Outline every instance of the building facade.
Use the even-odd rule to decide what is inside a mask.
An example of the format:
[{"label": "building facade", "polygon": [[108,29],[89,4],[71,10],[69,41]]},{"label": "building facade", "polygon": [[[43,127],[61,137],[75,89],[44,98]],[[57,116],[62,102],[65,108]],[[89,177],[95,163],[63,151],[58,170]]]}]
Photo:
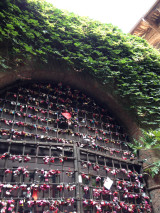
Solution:
[{"label": "building facade", "polygon": [[139,21],[133,28],[130,33],[133,35],[136,35],[141,37],[145,39],[154,47],[158,49],[160,49],[160,2],[159,0],[155,2],[155,3],[151,8]]}]

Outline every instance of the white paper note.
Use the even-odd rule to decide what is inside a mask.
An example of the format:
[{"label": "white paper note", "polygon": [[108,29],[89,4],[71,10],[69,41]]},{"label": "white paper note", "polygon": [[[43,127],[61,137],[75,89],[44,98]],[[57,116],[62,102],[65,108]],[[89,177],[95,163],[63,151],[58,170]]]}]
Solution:
[{"label": "white paper note", "polygon": [[110,190],[111,186],[112,186],[113,182],[108,176],[104,181],[104,187],[109,190]]}]

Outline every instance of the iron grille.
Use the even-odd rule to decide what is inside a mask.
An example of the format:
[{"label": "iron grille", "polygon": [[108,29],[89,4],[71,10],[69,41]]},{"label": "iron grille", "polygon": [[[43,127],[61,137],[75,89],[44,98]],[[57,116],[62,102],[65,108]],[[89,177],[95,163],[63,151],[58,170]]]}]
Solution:
[{"label": "iron grille", "polygon": [[151,212],[151,209],[145,183],[142,174],[142,166],[135,158],[128,146],[129,138],[124,129],[114,118],[106,108],[99,105],[91,98],[82,92],[61,84],[42,83],[18,84],[5,92],[1,94],[0,105],[0,202],[1,212],[82,212],[86,213],[103,212],[135,212],[139,213],[144,212]]}]

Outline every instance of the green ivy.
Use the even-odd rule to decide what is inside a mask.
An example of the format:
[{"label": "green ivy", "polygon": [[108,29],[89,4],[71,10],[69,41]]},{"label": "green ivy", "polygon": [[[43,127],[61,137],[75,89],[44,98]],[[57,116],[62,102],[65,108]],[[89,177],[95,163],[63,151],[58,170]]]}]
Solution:
[{"label": "green ivy", "polygon": [[[157,130],[152,130],[146,131],[142,130],[143,134],[143,137],[140,138],[140,140],[134,140],[134,143],[128,143],[129,146],[132,150],[135,155],[138,155],[138,151],[143,149],[144,150],[155,150],[159,152],[160,150],[160,129],[155,129]],[[153,178],[156,174],[157,176],[160,172],[160,160],[158,160],[151,164],[152,163],[148,162],[148,159],[144,159],[144,161],[149,165],[143,170],[146,172],[148,172]]]},{"label": "green ivy", "polygon": [[129,147],[132,149],[134,154],[136,155],[138,154],[138,150],[144,149],[145,150],[154,149],[158,149],[159,151],[160,147],[160,129],[155,129],[157,130],[150,130],[148,131],[142,130],[143,134],[143,137],[139,137],[141,138],[138,140],[134,139],[134,143],[128,143]]},{"label": "green ivy", "polygon": [[135,36],[123,34],[118,28],[109,24],[103,24],[97,21],[91,20],[86,17],[80,17],[74,14],[59,10],[50,4],[42,0],[3,0],[0,4],[0,71],[11,70],[15,70],[25,62],[32,60],[44,63],[49,63],[54,60],[64,63],[75,70],[82,70],[98,79],[102,84],[111,86],[113,95],[120,98],[120,99],[127,109],[135,113],[138,122],[143,126],[149,126],[156,127],[160,120],[160,53],[154,49],[143,39]]},{"label": "green ivy", "polygon": [[155,161],[157,162],[154,162],[152,166],[149,168],[145,170],[150,173],[152,177],[152,178],[159,174],[160,170],[160,161]]}]

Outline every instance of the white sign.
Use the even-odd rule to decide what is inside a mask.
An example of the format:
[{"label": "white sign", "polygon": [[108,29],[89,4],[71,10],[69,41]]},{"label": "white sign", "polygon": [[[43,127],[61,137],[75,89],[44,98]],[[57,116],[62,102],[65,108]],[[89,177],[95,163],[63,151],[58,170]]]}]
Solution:
[{"label": "white sign", "polygon": [[78,178],[79,179],[79,183],[82,183],[82,176],[80,174]]},{"label": "white sign", "polygon": [[112,186],[113,182],[108,176],[104,181],[104,187],[109,190],[110,190],[111,186]]}]

